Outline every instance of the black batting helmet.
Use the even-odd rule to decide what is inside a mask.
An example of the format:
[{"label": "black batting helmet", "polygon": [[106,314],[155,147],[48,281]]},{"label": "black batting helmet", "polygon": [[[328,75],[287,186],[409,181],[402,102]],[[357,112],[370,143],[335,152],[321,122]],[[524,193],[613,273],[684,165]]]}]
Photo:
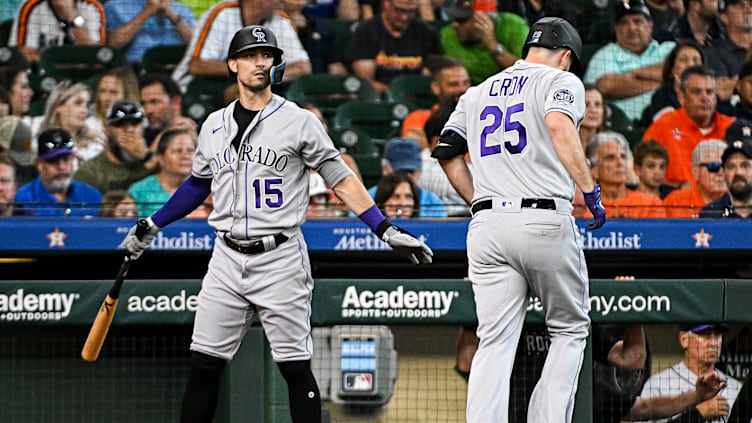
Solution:
[{"label": "black batting helmet", "polygon": [[[285,68],[285,62],[282,60],[283,50],[278,47],[276,36],[271,30],[265,27],[257,25],[251,25],[240,29],[234,35],[229,46],[228,51],[227,58],[230,59],[235,57],[242,52],[257,48],[267,48],[273,51],[274,57],[274,64],[270,71],[272,81],[272,85],[281,82],[283,73]],[[230,70],[230,74],[235,78],[236,74]]]},{"label": "black batting helmet", "polygon": [[522,53],[524,59],[527,55],[528,51],[531,46],[543,47],[551,49],[564,48],[571,50],[576,60],[581,63],[583,44],[580,36],[576,29],[568,22],[562,18],[554,17],[544,17],[535,22],[532,26],[525,42]]}]

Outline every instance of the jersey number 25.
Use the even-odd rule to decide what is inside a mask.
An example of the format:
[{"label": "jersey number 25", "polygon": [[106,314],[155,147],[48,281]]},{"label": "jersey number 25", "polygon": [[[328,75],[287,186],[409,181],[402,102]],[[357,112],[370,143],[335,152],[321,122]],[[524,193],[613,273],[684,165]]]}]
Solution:
[{"label": "jersey number 25", "polygon": [[494,134],[501,126],[503,121],[503,133],[515,131],[518,133],[516,145],[509,141],[504,141],[504,147],[510,154],[518,154],[523,151],[527,143],[526,139],[527,135],[526,130],[522,123],[514,119],[514,114],[524,111],[524,103],[518,103],[507,108],[505,116],[501,108],[495,105],[486,106],[482,111],[480,115],[481,122],[491,118],[490,124],[484,126],[481,134],[480,151],[481,157],[498,154],[501,153],[501,145],[497,144],[491,145],[487,144],[488,136]]}]

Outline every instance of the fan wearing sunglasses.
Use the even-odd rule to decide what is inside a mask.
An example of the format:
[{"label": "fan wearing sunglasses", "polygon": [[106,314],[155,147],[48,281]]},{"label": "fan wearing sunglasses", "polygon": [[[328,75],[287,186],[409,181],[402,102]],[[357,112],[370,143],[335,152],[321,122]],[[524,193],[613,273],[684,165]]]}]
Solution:
[{"label": "fan wearing sunglasses", "polygon": [[722,169],[721,157],[728,144],[723,140],[711,139],[702,142],[695,147],[692,156],[692,172],[693,182],[690,188],[672,191],[664,200],[668,216],[672,218],[694,218],[698,217],[700,210],[707,204],[724,196],[728,192]]},{"label": "fan wearing sunglasses", "polygon": [[706,205],[699,214],[700,218],[710,217],[735,218],[752,218],[752,120],[738,119],[727,129],[726,138],[728,145],[721,156],[722,172],[728,192],[717,200]]},{"label": "fan wearing sunglasses", "polygon": [[16,204],[20,205],[31,214],[42,216],[96,216],[102,196],[97,190],[90,185],[73,180],[75,155],[74,148],[75,144],[70,132],[60,128],[51,128],[42,132],[38,138],[38,156],[36,160],[36,164],[39,175],[30,182],[18,189],[14,200]]}]

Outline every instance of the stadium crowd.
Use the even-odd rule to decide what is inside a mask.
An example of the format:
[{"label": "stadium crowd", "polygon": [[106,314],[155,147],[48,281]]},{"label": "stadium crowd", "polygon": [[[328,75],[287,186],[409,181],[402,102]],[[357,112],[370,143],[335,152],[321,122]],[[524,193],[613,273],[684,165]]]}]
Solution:
[{"label": "stadium crowd", "polygon": [[[593,175],[603,188],[603,199],[612,218],[646,218],[749,217],[752,203],[752,121],[752,21],[751,0],[624,0],[601,6],[562,1],[382,0],[301,1],[297,0],[186,1],[170,0],[15,0],[3,5],[3,52],[0,56],[0,154],[7,156],[0,168],[14,176],[1,191],[3,215],[90,214],[112,215],[122,202],[134,201],[139,216],[160,206],[189,174],[196,135],[206,114],[236,99],[227,76],[226,51],[230,36],[240,27],[257,23],[273,29],[288,66],[275,92],[319,113],[330,129],[333,140],[367,184],[383,209],[400,205],[400,217],[469,216],[469,212],[429,154],[442,125],[464,91],[522,58],[522,46],[531,24],[542,16],[559,16],[576,25],[584,40],[583,62],[575,71],[586,84],[586,114],[579,131]],[[328,189],[326,206],[312,217],[340,217],[338,201]],[[91,187],[98,195],[86,197],[86,206],[74,213],[69,202],[80,204],[81,186]],[[365,112],[350,104],[364,101],[387,104],[384,118],[369,104]],[[590,217],[578,192],[575,202],[575,216]],[[70,64],[54,52],[65,48]],[[196,217],[207,216],[210,201]],[[318,183],[312,197],[324,195]]]}]

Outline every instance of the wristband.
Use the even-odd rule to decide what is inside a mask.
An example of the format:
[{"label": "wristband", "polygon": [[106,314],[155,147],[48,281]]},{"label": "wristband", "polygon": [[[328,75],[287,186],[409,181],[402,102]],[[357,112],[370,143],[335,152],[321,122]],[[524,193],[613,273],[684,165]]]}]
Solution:
[{"label": "wristband", "polygon": [[[375,204],[374,205],[359,215],[358,216],[364,223],[370,227],[370,229],[380,237],[386,229],[391,224]],[[385,222],[389,223],[381,230],[381,234],[378,232]]]}]

